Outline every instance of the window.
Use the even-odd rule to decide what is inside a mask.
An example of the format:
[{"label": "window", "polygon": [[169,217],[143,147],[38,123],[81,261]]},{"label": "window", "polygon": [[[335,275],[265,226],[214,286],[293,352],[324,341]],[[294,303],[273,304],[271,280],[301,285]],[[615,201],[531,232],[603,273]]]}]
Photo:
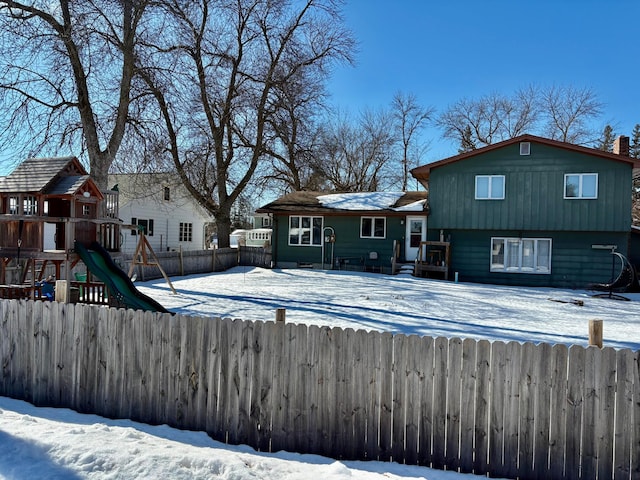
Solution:
[{"label": "window", "polygon": [[13,215],[17,215],[18,214],[18,210],[19,198],[14,196],[10,196],[12,197],[9,197],[9,213]]},{"label": "window", "polygon": [[322,238],[321,235],[322,231],[323,217],[295,216],[289,216],[289,245],[314,246],[320,246]]},{"label": "window", "polygon": [[493,200],[505,198],[505,175],[477,175],[475,178],[475,199],[480,200],[490,199]]},{"label": "window", "polygon": [[[153,236],[154,232],[154,219],[141,219],[131,218],[131,224],[140,227],[143,233],[148,236]],[[137,235],[139,229],[131,229],[131,235]]]},{"label": "window", "polygon": [[530,155],[530,142],[521,142],[520,145],[520,155],[522,156],[526,156]]},{"label": "window", "polygon": [[193,223],[185,223],[181,222],[179,225],[179,242],[193,242],[192,230],[193,232]]},{"label": "window", "polygon": [[495,272],[520,273],[550,274],[551,270],[551,239],[519,238],[492,238],[491,242],[491,264],[490,271]]},{"label": "window", "polygon": [[598,181],[598,173],[583,173],[581,174],[565,174],[564,179],[564,199],[597,199]]},{"label": "window", "polygon": [[360,234],[361,238],[385,238],[386,234],[386,217],[361,217],[361,223]]},{"label": "window", "polygon": [[170,201],[170,187],[164,187],[163,192],[163,197],[165,201]]},{"label": "window", "polygon": [[32,196],[26,196],[23,200],[23,211],[24,215],[37,215],[38,211],[37,205],[37,201],[36,197]]},{"label": "window", "polygon": [[82,207],[82,214],[84,217],[88,217],[91,216],[91,206],[87,204],[83,204]]}]

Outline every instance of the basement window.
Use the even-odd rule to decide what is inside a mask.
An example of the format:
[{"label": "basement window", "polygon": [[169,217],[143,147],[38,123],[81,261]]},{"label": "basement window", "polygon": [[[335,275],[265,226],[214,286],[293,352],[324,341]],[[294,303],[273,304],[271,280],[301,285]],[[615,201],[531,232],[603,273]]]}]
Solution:
[{"label": "basement window", "polygon": [[551,274],[551,239],[543,238],[491,238],[491,259],[490,272],[497,272],[541,274]]}]

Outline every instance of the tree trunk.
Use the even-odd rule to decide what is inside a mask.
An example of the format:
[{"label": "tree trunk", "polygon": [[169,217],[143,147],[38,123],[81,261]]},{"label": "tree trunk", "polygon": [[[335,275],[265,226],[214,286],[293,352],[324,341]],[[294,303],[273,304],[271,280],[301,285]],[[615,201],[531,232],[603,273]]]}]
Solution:
[{"label": "tree trunk", "polygon": [[220,208],[215,214],[216,224],[217,228],[218,248],[228,248],[230,244],[231,225],[230,212],[223,212]]}]

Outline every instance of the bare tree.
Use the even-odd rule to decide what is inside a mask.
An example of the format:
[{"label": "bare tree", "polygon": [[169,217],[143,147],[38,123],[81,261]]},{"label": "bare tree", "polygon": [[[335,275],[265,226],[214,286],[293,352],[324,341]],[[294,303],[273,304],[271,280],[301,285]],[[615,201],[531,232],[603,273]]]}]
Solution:
[{"label": "bare tree", "polygon": [[[305,190],[322,190],[322,178],[314,167],[320,133],[319,121],[321,113],[326,111],[324,104],[324,85],[315,78],[307,77],[292,78],[290,82],[278,86],[274,93],[276,99],[274,103],[275,111],[268,121],[270,128],[274,134],[273,141],[268,143],[269,155],[272,159],[271,170],[261,177],[263,189],[277,190],[281,193]],[[309,73],[304,71],[299,74]]]},{"label": "bare tree", "polygon": [[527,133],[538,133],[553,139],[571,143],[582,144],[592,142],[596,134],[589,127],[590,122],[600,115],[602,106],[594,92],[587,88],[561,87],[553,86],[544,90],[530,85],[510,96],[495,93],[476,99],[462,99],[451,106],[438,117],[437,123],[443,130],[443,137],[460,142],[461,149],[468,150],[511,138]]},{"label": "bare tree", "polygon": [[597,99],[597,95],[589,88],[562,87],[553,86],[542,92],[541,102],[545,118],[545,134],[553,139],[576,144],[587,143],[593,139],[594,135],[593,129],[589,128],[589,122],[601,115],[603,104]]},{"label": "bare tree", "polygon": [[16,1],[0,1],[0,66],[2,73],[0,83],[0,104],[5,112],[11,112],[4,119],[2,143],[22,154],[34,155],[44,150],[56,152],[63,147],[74,152],[85,150],[89,160],[90,173],[101,188],[106,188],[108,170],[115,158],[125,135],[130,107],[132,82],[135,73],[136,51],[144,30],[148,2],[144,0],[100,1],[75,2],[68,0],[51,1],[42,0],[27,3]]},{"label": "bare tree", "polygon": [[345,117],[341,118],[328,126],[324,132],[321,149],[318,158],[317,169],[326,180],[329,189],[341,192],[377,191],[388,187],[395,142],[392,125],[393,120],[389,112],[383,111],[375,112],[370,110],[364,112],[356,123]]},{"label": "bare tree", "polygon": [[[396,130],[400,138],[400,145],[402,149],[402,169],[401,188],[403,192],[407,190],[410,166],[417,166],[420,159],[419,157],[420,147],[415,144],[417,134],[424,128],[434,115],[435,109],[432,107],[427,108],[419,105],[416,97],[412,94],[404,94],[399,92],[394,95],[392,102],[392,113]],[[414,156],[412,163],[409,158],[411,154]]]},{"label": "bare tree", "polygon": [[472,145],[476,147],[490,144],[520,135],[535,127],[539,112],[537,100],[537,91],[533,86],[518,91],[510,97],[495,93],[482,97],[477,100],[465,98],[452,105],[439,116],[436,123],[442,128],[444,137],[457,141],[467,149]]},{"label": "bare tree", "polygon": [[276,135],[272,127],[280,121],[274,118],[275,112],[281,111],[278,101],[287,84],[305,78],[323,79],[333,61],[348,59],[354,42],[341,25],[337,2],[330,0],[308,0],[302,3],[289,0],[228,0],[223,2],[210,0],[183,2],[179,0],[164,0],[162,4],[172,24],[165,25],[149,57],[153,62],[140,74],[160,109],[166,141],[165,148],[175,170],[195,199],[216,217],[220,247],[228,246],[231,221],[230,214],[233,204],[248,187],[261,166],[269,158]]}]

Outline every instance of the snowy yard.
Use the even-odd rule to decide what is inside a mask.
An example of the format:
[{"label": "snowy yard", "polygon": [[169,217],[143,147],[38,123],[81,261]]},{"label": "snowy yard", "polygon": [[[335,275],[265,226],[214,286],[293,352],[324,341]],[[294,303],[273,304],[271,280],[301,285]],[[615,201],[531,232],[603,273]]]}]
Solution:
[{"label": "snowy yard", "polygon": [[[172,282],[178,294],[174,296],[163,279],[136,283],[138,288],[158,301],[171,311],[189,315],[237,318],[247,320],[274,321],[276,308],[287,308],[286,319],[291,322],[429,336],[438,336],[541,343],[588,344],[588,324],[590,319],[604,320],[604,345],[618,348],[640,349],[640,293],[626,294],[630,302],[592,297],[595,292],[543,288],[507,287],[415,278],[407,275],[393,276],[355,272],[310,270],[306,269],[270,270],[252,267],[237,267],[226,272],[186,277],[173,277]],[[582,307],[573,301],[582,301]]]}]

